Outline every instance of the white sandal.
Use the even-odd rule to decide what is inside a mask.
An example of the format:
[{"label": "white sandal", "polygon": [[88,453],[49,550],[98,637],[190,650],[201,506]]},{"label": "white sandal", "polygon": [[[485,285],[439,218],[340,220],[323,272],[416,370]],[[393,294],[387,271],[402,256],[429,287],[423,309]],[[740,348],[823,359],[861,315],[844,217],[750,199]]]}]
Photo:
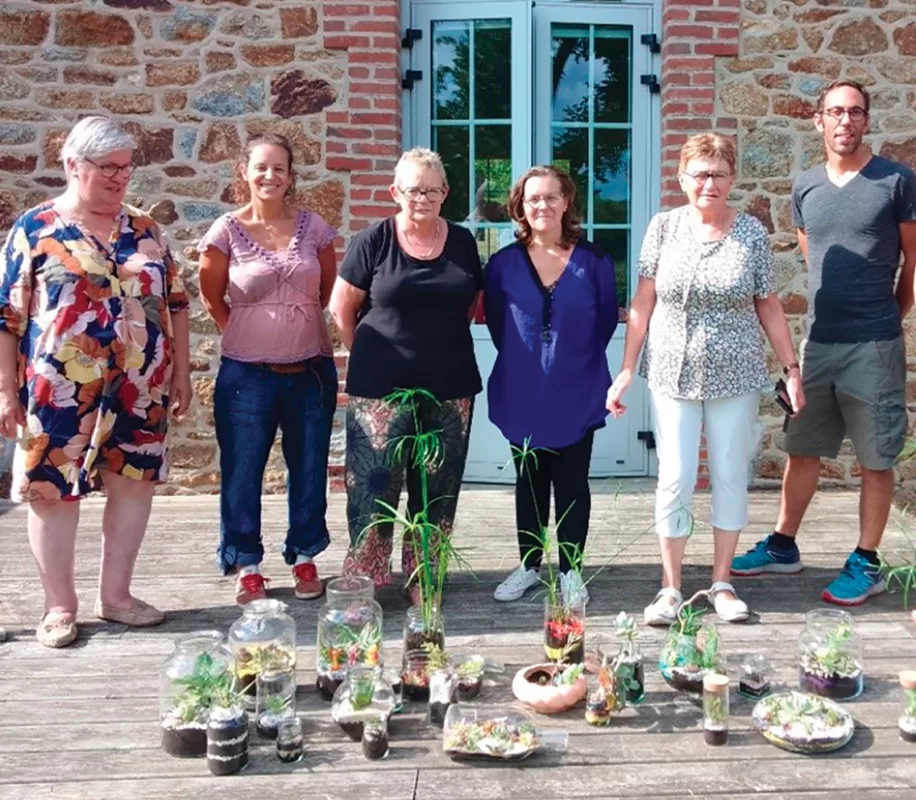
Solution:
[{"label": "white sandal", "polygon": [[[734,588],[729,582],[717,581],[709,588],[709,597],[719,619],[725,622],[740,622],[745,621],[750,617],[750,612],[746,603],[738,598]],[[729,599],[724,596],[725,592],[734,595],[734,599]]]},{"label": "white sandal", "polygon": [[[652,602],[644,609],[644,620],[646,625],[664,627],[669,626],[675,622],[679,611],[683,603],[683,597],[680,591],[671,587],[663,587],[656,595]],[[673,598],[674,604],[668,601]]]}]

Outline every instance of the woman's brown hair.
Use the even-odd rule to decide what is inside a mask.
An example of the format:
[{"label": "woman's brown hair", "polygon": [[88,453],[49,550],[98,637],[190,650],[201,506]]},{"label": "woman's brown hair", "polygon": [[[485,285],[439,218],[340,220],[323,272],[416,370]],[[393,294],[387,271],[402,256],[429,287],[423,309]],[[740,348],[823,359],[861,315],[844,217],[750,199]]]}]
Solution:
[{"label": "woman's brown hair", "polygon": [[250,202],[250,192],[247,181],[243,176],[251,157],[253,150],[257,147],[263,145],[273,145],[281,148],[287,153],[288,167],[291,183],[285,194],[285,198],[288,202],[295,194],[295,174],[293,170],[293,152],[292,147],[288,139],[282,135],[271,133],[266,133],[252,138],[248,141],[234,169],[232,182],[229,189],[229,196],[234,203],[241,205]]},{"label": "woman's brown hair", "polygon": [[567,172],[552,165],[530,167],[516,182],[509,195],[508,210],[511,217],[519,226],[514,236],[527,247],[532,241],[532,230],[525,217],[524,196],[526,182],[531,178],[542,177],[555,178],[560,185],[560,192],[567,201],[567,208],[562,217],[561,247],[568,248],[582,236],[580,219],[576,206],[576,185]]}]

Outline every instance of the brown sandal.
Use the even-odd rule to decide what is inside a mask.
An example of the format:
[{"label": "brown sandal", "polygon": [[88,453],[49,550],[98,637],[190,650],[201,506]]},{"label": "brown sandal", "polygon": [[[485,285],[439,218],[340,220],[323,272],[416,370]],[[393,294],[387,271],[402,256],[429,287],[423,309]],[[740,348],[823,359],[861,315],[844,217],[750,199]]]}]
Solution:
[{"label": "brown sandal", "polygon": [[51,648],[63,648],[75,641],[78,631],[73,613],[54,610],[45,614],[36,629],[36,638],[44,646]]}]

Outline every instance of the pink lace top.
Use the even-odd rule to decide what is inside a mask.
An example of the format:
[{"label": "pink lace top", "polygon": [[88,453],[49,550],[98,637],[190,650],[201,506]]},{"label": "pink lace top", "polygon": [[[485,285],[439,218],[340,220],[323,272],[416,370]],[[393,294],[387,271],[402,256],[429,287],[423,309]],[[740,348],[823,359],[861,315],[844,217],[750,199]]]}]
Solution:
[{"label": "pink lace top", "polygon": [[320,355],[333,356],[333,350],[320,303],[320,267],[317,254],[336,237],[336,231],[317,214],[307,211],[299,211],[293,236],[286,251],[268,251],[255,241],[234,214],[228,213],[217,219],[198,244],[198,250],[202,253],[212,246],[229,256],[228,302],[230,307],[229,321],[222,338],[222,355],[244,362],[291,363]]}]

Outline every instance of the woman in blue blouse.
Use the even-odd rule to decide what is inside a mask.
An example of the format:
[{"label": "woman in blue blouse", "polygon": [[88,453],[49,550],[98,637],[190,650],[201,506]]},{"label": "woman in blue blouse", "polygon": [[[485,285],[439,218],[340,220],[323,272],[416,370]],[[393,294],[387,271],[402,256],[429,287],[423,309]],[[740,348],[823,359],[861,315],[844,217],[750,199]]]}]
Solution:
[{"label": "woman in blue blouse", "polygon": [[606,424],[605,398],[611,382],[605,351],[619,320],[613,259],[582,237],[575,205],[576,186],[565,172],[549,165],[529,169],[512,188],[508,210],[518,226],[515,243],[493,255],[486,269],[484,298],[486,318],[498,355],[488,386],[489,416],[514,448],[542,448],[523,465],[516,457],[516,515],[521,563],[497,588],[493,596],[500,601],[516,600],[537,583],[541,556],[537,531],[548,522],[551,484],[554,491],[557,520],[562,593],[565,603],[588,602],[587,589],[569,560],[584,552],[590,513],[588,477],[594,431]]}]

